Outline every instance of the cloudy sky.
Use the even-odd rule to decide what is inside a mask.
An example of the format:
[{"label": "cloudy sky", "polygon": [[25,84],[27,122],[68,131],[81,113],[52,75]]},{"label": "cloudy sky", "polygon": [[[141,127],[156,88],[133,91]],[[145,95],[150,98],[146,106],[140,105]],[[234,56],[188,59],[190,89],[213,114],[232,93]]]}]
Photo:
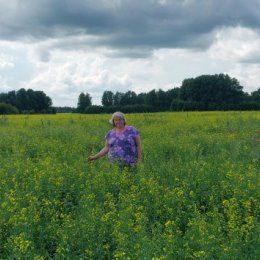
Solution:
[{"label": "cloudy sky", "polygon": [[78,95],[82,92],[87,92],[91,95],[93,104],[101,105],[101,96],[105,90],[125,92],[131,90],[137,93],[158,89],[166,90],[180,86],[184,78],[192,78],[202,75],[216,74],[223,73],[238,79],[244,91],[250,93],[260,88],[260,0],[94,0],[0,0],[0,93],[23,88],[44,91],[52,100],[54,106],[77,106]]}]

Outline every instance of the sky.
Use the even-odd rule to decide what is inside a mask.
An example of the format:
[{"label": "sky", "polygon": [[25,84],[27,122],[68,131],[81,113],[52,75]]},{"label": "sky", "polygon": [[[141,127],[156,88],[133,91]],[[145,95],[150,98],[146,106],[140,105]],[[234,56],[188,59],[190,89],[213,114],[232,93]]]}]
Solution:
[{"label": "sky", "polygon": [[124,93],[129,90],[139,93],[162,89],[166,91],[175,87],[180,87],[184,79],[197,77],[203,75],[211,75],[223,73],[237,79],[245,92],[251,93],[260,87],[260,0],[94,0],[0,0],[0,93],[5,93],[23,88],[44,91],[52,100],[53,106],[65,106],[76,107],[80,93],[89,93],[92,98],[92,104],[100,105],[103,92],[108,90],[114,93],[118,91]]}]

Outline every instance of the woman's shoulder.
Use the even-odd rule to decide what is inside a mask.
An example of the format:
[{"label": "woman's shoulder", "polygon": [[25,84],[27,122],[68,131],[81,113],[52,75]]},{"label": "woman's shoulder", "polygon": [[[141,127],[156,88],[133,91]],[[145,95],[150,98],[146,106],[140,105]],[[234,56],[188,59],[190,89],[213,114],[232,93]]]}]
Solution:
[{"label": "woman's shoulder", "polygon": [[126,126],[127,131],[129,131],[133,132],[138,133],[138,131],[136,127],[130,126]]},{"label": "woman's shoulder", "polygon": [[108,138],[114,134],[115,134],[115,130],[113,129],[111,129],[105,136],[105,138]]}]

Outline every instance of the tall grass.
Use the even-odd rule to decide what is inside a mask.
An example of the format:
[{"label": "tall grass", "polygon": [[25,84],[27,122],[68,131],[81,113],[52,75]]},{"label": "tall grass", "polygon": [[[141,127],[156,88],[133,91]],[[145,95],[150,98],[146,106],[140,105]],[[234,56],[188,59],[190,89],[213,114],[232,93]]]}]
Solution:
[{"label": "tall grass", "polygon": [[106,157],[91,163],[86,161],[86,157],[99,151],[104,146],[104,136],[110,128],[108,123],[109,115],[79,115],[75,114],[53,115],[6,116],[0,119],[0,259],[90,259],[97,260],[120,259],[146,260],[203,259],[260,259],[260,217],[259,196],[260,148],[259,144],[260,124],[260,112],[191,112],[182,113],[128,114],[127,119],[129,124],[137,127],[142,138],[143,160],[136,171],[121,170],[108,164]]}]

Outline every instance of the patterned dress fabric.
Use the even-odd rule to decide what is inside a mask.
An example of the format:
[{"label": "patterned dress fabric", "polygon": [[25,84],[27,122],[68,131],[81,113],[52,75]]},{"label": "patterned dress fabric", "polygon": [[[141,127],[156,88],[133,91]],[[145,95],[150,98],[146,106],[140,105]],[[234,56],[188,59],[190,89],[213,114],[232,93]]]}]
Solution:
[{"label": "patterned dress fabric", "polygon": [[115,128],[110,131],[109,131],[105,138],[108,142],[109,147],[108,158],[110,163],[116,163],[120,165],[131,165],[136,163],[138,158],[137,151],[137,146],[135,140],[135,139],[139,134],[137,129],[131,126],[127,126],[123,133],[116,133],[116,132]]}]

